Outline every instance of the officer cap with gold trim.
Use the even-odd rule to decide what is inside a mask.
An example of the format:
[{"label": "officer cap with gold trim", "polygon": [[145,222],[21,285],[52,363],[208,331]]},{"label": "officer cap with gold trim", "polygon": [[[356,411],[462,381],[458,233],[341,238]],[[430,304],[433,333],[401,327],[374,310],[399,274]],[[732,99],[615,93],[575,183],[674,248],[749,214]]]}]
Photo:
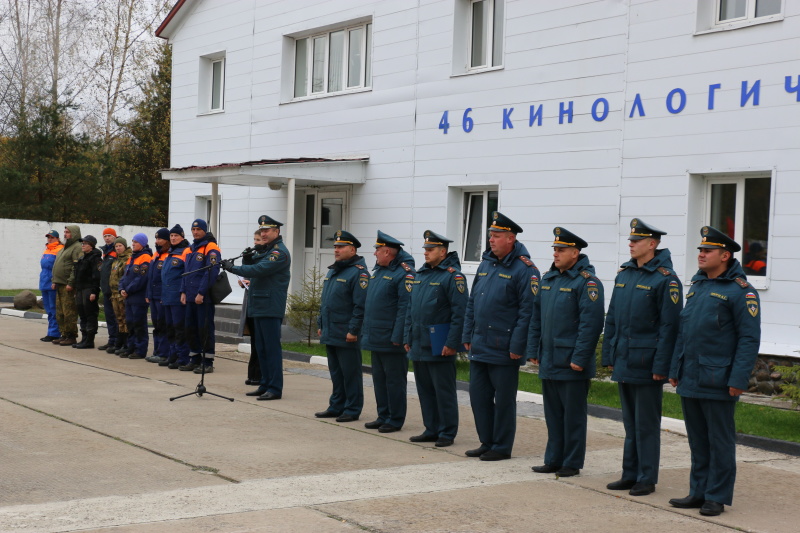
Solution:
[{"label": "officer cap with gold trim", "polygon": [[441,246],[442,247],[449,248],[449,244],[453,242],[453,241],[430,230],[426,230],[423,235],[424,239],[423,248],[433,248]]},{"label": "officer cap with gold trim", "polygon": [[494,211],[492,215],[492,223],[489,227],[489,231],[496,232],[510,232],[516,235],[523,232],[521,227],[509,218],[498,211]]},{"label": "officer cap with gold trim", "polygon": [[572,247],[580,250],[589,246],[587,242],[568,230],[562,227],[555,227],[553,231],[555,238],[552,247],[557,248]]},{"label": "officer cap with gold trim", "polygon": [[660,241],[661,236],[667,233],[652,226],[637,218],[633,218],[630,223],[630,234],[627,240],[636,241],[648,238],[652,238]]},{"label": "officer cap with gold trim", "polygon": [[259,228],[261,229],[278,228],[284,224],[273,219],[267,215],[261,215],[258,219]]},{"label": "officer cap with gold trim", "polygon": [[698,245],[698,249],[709,249],[720,248],[732,252],[737,252],[741,250],[741,246],[732,239],[719,230],[711,226],[705,226],[701,228],[700,232],[702,239],[701,243]]},{"label": "officer cap with gold trim", "polygon": [[355,236],[348,232],[343,230],[338,230],[335,235],[333,245],[336,246],[353,246],[356,248],[361,248],[361,243]]},{"label": "officer cap with gold trim", "polygon": [[400,241],[379,230],[378,229],[376,242],[374,246],[377,250],[377,248],[387,247],[392,248],[399,249],[405,244]]}]

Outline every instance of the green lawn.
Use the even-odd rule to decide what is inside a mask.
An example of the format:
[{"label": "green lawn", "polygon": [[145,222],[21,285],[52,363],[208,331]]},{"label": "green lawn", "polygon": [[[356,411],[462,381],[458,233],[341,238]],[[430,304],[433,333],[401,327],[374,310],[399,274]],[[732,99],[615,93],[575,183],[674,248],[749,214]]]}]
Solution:
[{"label": "green lawn", "polygon": [[24,290],[29,290],[38,296],[41,296],[41,291],[37,289],[0,289],[0,296],[15,296]]},{"label": "green lawn", "polygon": [[[800,412],[739,402],[735,416],[737,432],[780,440],[800,442]],[[588,400],[590,404],[617,408],[621,407],[616,383],[601,381],[593,381],[590,390]],[[678,394],[664,393],[662,413],[665,417],[684,419]],[[519,381],[519,390],[542,394],[542,385],[538,375],[522,371]],[[317,344],[309,347],[304,343],[284,343],[282,347],[286,350],[325,356],[325,347]],[[458,360],[457,365],[457,380],[469,382],[469,361]],[[370,352],[362,350],[362,359],[365,365],[371,364]]]}]

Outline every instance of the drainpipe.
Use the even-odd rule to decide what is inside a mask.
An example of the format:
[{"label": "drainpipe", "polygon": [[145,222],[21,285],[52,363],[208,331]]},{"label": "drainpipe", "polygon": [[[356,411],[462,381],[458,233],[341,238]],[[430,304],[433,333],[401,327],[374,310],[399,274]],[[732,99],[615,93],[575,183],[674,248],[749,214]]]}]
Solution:
[{"label": "drainpipe", "polygon": [[[284,243],[291,257],[294,258],[293,246],[294,242],[294,237],[295,209],[295,196],[296,178],[289,178],[287,186],[287,219],[284,228]],[[292,292],[290,283],[289,289],[289,293]]]}]

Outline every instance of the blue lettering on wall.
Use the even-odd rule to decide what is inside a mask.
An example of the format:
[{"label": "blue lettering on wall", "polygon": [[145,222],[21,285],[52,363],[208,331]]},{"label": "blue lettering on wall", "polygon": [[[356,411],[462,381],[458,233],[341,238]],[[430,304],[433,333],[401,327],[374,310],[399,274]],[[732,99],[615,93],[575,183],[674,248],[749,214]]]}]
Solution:
[{"label": "blue lettering on wall", "polygon": [[503,108],[503,129],[513,129],[513,124],[511,121],[511,114],[515,108]]},{"label": "blue lettering on wall", "polygon": [[535,105],[531,105],[530,108],[529,127],[533,126],[535,120],[537,121],[537,125],[540,126],[542,125],[543,109],[543,105],[540,104],[537,109]]},{"label": "blue lettering on wall", "polygon": [[462,123],[462,127],[463,131],[467,133],[471,132],[474,126],[474,121],[469,115],[473,108],[467,108],[463,114]]},{"label": "blue lettering on wall", "polygon": [[443,133],[447,135],[449,127],[448,116],[448,111],[444,111],[444,112],[440,121],[439,125],[439,129],[443,130]]},{"label": "blue lettering on wall", "polygon": [[794,92],[796,96],[796,101],[800,103],[800,74],[797,78],[797,84],[794,86],[791,85],[792,80],[792,76],[785,76],[785,88],[786,92],[790,93]]},{"label": "blue lettering on wall", "polygon": [[568,123],[572,123],[573,119],[573,101],[569,101],[568,105],[565,109],[564,102],[559,102],[559,124],[563,124],[563,121],[565,114],[568,118]]},{"label": "blue lettering on wall", "polygon": [[714,108],[715,91],[721,88],[721,84],[718,83],[716,84],[709,85],[708,108],[709,110],[713,110]]},{"label": "blue lettering on wall", "polygon": [[760,98],[760,81],[762,80],[758,80],[753,84],[752,88],[748,91],[748,85],[747,81],[742,81],[741,88],[741,92],[740,107],[744,107],[751,98],[752,97],[754,106],[758,106]]},{"label": "blue lettering on wall", "polygon": [[639,116],[643,117],[646,116],[643,108],[641,96],[638,92],[634,99],[629,116],[629,118],[633,118],[634,112],[638,110]]},{"label": "blue lettering on wall", "polygon": [[[606,119],[609,113],[609,103],[607,99],[603,98],[599,98],[594,101],[591,111],[592,116],[595,121],[600,122]],[[603,108],[602,114],[598,115],[597,110],[598,106],[602,104]]]},{"label": "blue lettering on wall", "polygon": [[[684,90],[679,88],[671,90],[667,97],[666,102],[667,109],[670,113],[675,114],[679,113],[685,108],[686,102],[686,94]],[[675,95],[677,95],[681,98],[679,100],[679,104],[676,108],[673,104]]]}]

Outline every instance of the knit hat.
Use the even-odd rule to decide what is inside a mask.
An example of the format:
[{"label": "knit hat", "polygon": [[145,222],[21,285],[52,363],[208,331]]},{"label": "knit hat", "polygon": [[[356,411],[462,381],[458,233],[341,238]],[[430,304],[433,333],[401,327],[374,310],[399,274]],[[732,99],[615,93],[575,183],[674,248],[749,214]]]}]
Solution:
[{"label": "knit hat", "polygon": [[170,235],[171,234],[178,234],[184,238],[185,234],[183,228],[178,224],[176,224],[173,228],[169,230]]},{"label": "knit hat", "polygon": [[97,244],[97,240],[94,236],[90,235],[86,235],[79,240],[80,242],[87,243],[92,247],[94,248]]},{"label": "knit hat", "polygon": [[128,248],[128,245],[127,240],[123,237],[117,237],[114,242],[114,244],[121,243],[126,248]]},{"label": "knit hat", "polygon": [[115,237],[117,237],[117,235],[116,231],[112,228],[108,227],[109,228],[105,228],[102,233],[103,236],[108,235],[112,235]]},{"label": "knit hat", "polygon": [[139,243],[142,247],[144,247],[148,245],[148,237],[143,233],[138,233],[133,236],[132,241],[135,242]]},{"label": "knit hat", "polygon": [[191,227],[200,229],[205,232],[209,231],[208,230],[208,227],[206,221],[202,219],[198,218],[199,219],[194,220]]},{"label": "knit hat", "polygon": [[157,239],[169,240],[169,236],[170,232],[167,228],[161,228],[156,232],[155,237]]}]

